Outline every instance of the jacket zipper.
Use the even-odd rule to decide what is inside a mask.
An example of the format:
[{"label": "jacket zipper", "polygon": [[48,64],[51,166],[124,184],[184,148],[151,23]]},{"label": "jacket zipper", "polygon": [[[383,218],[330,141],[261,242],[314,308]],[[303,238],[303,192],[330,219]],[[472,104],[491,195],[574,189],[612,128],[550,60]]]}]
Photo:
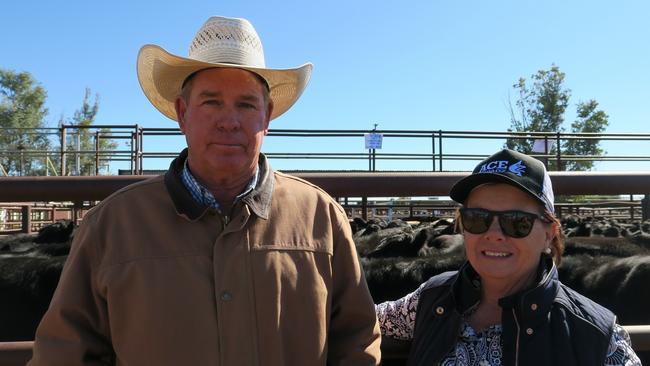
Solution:
[{"label": "jacket zipper", "polygon": [[512,310],[513,316],[517,329],[516,343],[515,356],[515,366],[517,366],[519,365],[518,361],[519,349],[520,329],[520,328],[516,315],[514,308]]},{"label": "jacket zipper", "polygon": [[223,217],[222,215],[222,221],[223,225],[222,226],[222,230],[226,230],[225,229],[228,224],[230,220],[228,215],[224,215]]}]

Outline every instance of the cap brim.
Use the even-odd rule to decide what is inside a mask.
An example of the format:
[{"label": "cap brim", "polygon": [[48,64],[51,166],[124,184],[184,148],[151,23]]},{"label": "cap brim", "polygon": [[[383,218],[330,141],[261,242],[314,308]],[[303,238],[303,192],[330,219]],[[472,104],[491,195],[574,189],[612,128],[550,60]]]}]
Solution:
[{"label": "cap brim", "polygon": [[309,81],[313,67],[310,62],[296,68],[286,69],[269,69],[249,67],[231,64],[209,63],[172,55],[157,45],[145,45],[140,50],[137,60],[137,74],[140,85],[144,93],[153,105],[164,115],[173,120],[177,120],[174,104],[185,79],[193,73],[203,69],[219,67],[238,68],[247,70],[257,74],[266,80],[270,90],[270,97],[274,104],[271,119],[275,118],[287,111],[298,99],[303,92]]},{"label": "cap brim", "polygon": [[481,184],[490,183],[502,183],[514,186],[529,194],[534,198],[545,206],[546,204],[537,194],[505,175],[490,173],[479,173],[470,175],[456,182],[452,188],[451,188],[449,196],[455,201],[459,203],[464,204],[472,190]]}]

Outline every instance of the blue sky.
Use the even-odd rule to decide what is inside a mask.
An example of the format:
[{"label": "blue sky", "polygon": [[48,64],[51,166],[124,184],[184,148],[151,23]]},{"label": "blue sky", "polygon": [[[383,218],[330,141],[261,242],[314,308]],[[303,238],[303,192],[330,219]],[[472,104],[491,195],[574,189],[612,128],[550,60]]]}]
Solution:
[{"label": "blue sky", "polygon": [[[510,125],[507,105],[514,81],[556,64],[567,74],[565,86],[572,90],[567,125],[572,121],[576,102],[596,99],[611,118],[608,132],[650,133],[650,52],[649,1],[408,1],[394,2],[372,1],[191,1],[23,1],[4,2],[0,16],[3,31],[0,37],[0,68],[30,72],[47,90],[48,123],[54,127],[61,116],[70,117],[80,105],[86,86],[101,97],[97,124],[139,124],[145,127],[173,127],[176,123],[159,114],[142,93],[135,74],[135,61],[140,46],[152,42],[175,54],[186,55],[189,42],[203,22],[212,14],[248,18],[259,32],[265,48],[267,66],[281,68],[297,66],[308,61],[315,65],[311,83],[295,107],[272,123],[271,128],[320,129],[369,129],[377,122],[380,129],[505,131]],[[363,141],[324,139],[304,141],[266,140],[264,151],[324,151],[363,152]],[[367,163],[337,163],[314,161],[277,161],[275,167],[367,168]],[[430,152],[430,142],[384,140],[384,152]],[[493,141],[469,142],[449,141],[449,151],[474,151],[487,154],[499,148],[501,143]],[[149,149],[178,151],[183,145],[182,137],[145,141]],[[650,145],[612,143],[605,146],[610,153],[639,153]],[[612,165],[602,162],[596,166],[602,170],[650,168],[648,163]],[[401,169],[405,163],[386,163],[378,168]],[[165,167],[166,162],[149,162],[147,168]],[[470,169],[471,164],[452,168]],[[421,169],[417,164],[406,167]]]}]

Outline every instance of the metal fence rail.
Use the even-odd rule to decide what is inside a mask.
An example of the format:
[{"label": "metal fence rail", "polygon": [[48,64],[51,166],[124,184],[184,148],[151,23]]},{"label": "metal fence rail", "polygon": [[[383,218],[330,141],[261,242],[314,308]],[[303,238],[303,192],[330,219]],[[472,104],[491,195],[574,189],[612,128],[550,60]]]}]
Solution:
[{"label": "metal fence rail", "polygon": [[[33,342],[28,341],[22,342],[0,342],[0,366],[24,366],[31,357],[33,348]],[[650,325],[634,325],[630,326],[623,326],[629,334],[633,348],[637,352],[646,352],[650,351]],[[392,343],[386,342],[382,342],[382,360],[405,360],[408,355],[407,343],[403,342],[398,342]]]},{"label": "metal fence rail", "polygon": [[[270,158],[276,160],[326,160],[333,161],[368,160],[368,171],[377,171],[377,163],[399,160],[408,161],[431,161],[430,167],[424,170],[442,172],[448,170],[451,162],[482,160],[494,151],[466,152],[457,152],[458,140],[495,140],[504,142],[509,139],[533,141],[544,140],[545,151],[533,154],[536,158],[560,166],[569,162],[590,161],[650,162],[650,150],[640,146],[650,146],[650,133],[577,133],[555,132],[499,132],[424,130],[304,130],[270,129],[266,140],[318,138],[332,139],[330,145],[337,146],[337,151],[290,151],[295,144],[284,144],[281,150],[276,149],[265,151]],[[23,159],[47,159],[52,156],[58,163],[57,175],[69,175],[65,162],[84,156],[94,157],[95,165],[95,174],[99,174],[99,166],[113,162],[128,162],[132,174],[141,174],[152,160],[172,159],[178,151],[153,151],[152,140],[158,137],[171,136],[180,138],[182,134],[178,128],[145,128],[134,125],[104,125],[84,126],[64,125],[58,128],[40,129],[11,129],[11,133],[40,134],[63,141],[78,138],[82,129],[90,131],[95,142],[95,149],[69,148],[70,142],[50,151],[33,150],[23,146],[0,146],[0,156],[19,156]],[[561,149],[562,144],[569,141],[622,141],[640,144],[635,154],[625,154],[616,149],[603,155],[571,155]],[[388,141],[406,139],[410,142],[425,141],[425,145],[409,152],[371,149],[366,152],[360,149],[364,134],[379,133]],[[101,139],[126,140],[126,145],[114,150],[101,150],[98,145]],[[360,144],[352,151],[341,151],[341,142],[357,139]],[[553,142],[557,148],[548,150],[548,142]]]},{"label": "metal fence rail", "polygon": [[[460,172],[394,173],[379,172],[369,173],[313,173],[304,172],[294,174],[321,187],[334,197],[410,197],[447,196],[453,183],[469,174]],[[149,178],[145,176],[91,176],[89,177],[0,177],[0,202],[67,201],[77,202],[101,200],[122,187]],[[602,195],[635,194],[647,195],[641,202],[642,220],[650,218],[650,172],[549,172],[556,195],[583,195],[598,194]]]}]

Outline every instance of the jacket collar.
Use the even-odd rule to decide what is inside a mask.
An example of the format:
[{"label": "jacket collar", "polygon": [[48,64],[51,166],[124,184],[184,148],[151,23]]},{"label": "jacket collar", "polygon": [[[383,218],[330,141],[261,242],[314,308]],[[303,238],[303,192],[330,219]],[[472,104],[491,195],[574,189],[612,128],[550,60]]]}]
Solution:
[{"label": "jacket collar", "polygon": [[[551,258],[543,257],[540,261],[537,271],[537,283],[533,286],[517,293],[500,299],[499,304],[504,310],[510,311],[514,308],[518,316],[524,323],[533,325],[543,322],[551,308],[559,288],[557,268]],[[457,311],[464,314],[479,303],[481,296],[481,284],[480,277],[468,261],[460,268],[458,276],[452,285],[452,292]]]},{"label": "jacket collar", "polygon": [[457,310],[460,314],[464,314],[476,306],[477,306],[480,301],[481,295],[481,282],[479,276],[468,261],[460,268],[458,276],[452,285],[452,294]]},{"label": "jacket collar", "polygon": [[559,289],[559,284],[557,268],[553,261],[550,257],[543,256],[538,267],[537,277],[538,281],[536,285],[520,292],[500,299],[499,303],[503,309],[514,309],[522,324],[526,324],[533,326],[545,321],[551,309]]},{"label": "jacket collar", "polygon": [[[195,201],[183,184],[180,176],[188,153],[187,147],[172,162],[164,177],[165,185],[175,207],[177,214],[185,217],[191,221],[195,221],[201,218],[210,208]],[[268,219],[268,214],[271,203],[274,184],[274,179],[273,172],[266,157],[262,154],[259,155],[259,178],[257,186],[248,194],[240,200],[249,206],[252,212],[261,218]]]}]

